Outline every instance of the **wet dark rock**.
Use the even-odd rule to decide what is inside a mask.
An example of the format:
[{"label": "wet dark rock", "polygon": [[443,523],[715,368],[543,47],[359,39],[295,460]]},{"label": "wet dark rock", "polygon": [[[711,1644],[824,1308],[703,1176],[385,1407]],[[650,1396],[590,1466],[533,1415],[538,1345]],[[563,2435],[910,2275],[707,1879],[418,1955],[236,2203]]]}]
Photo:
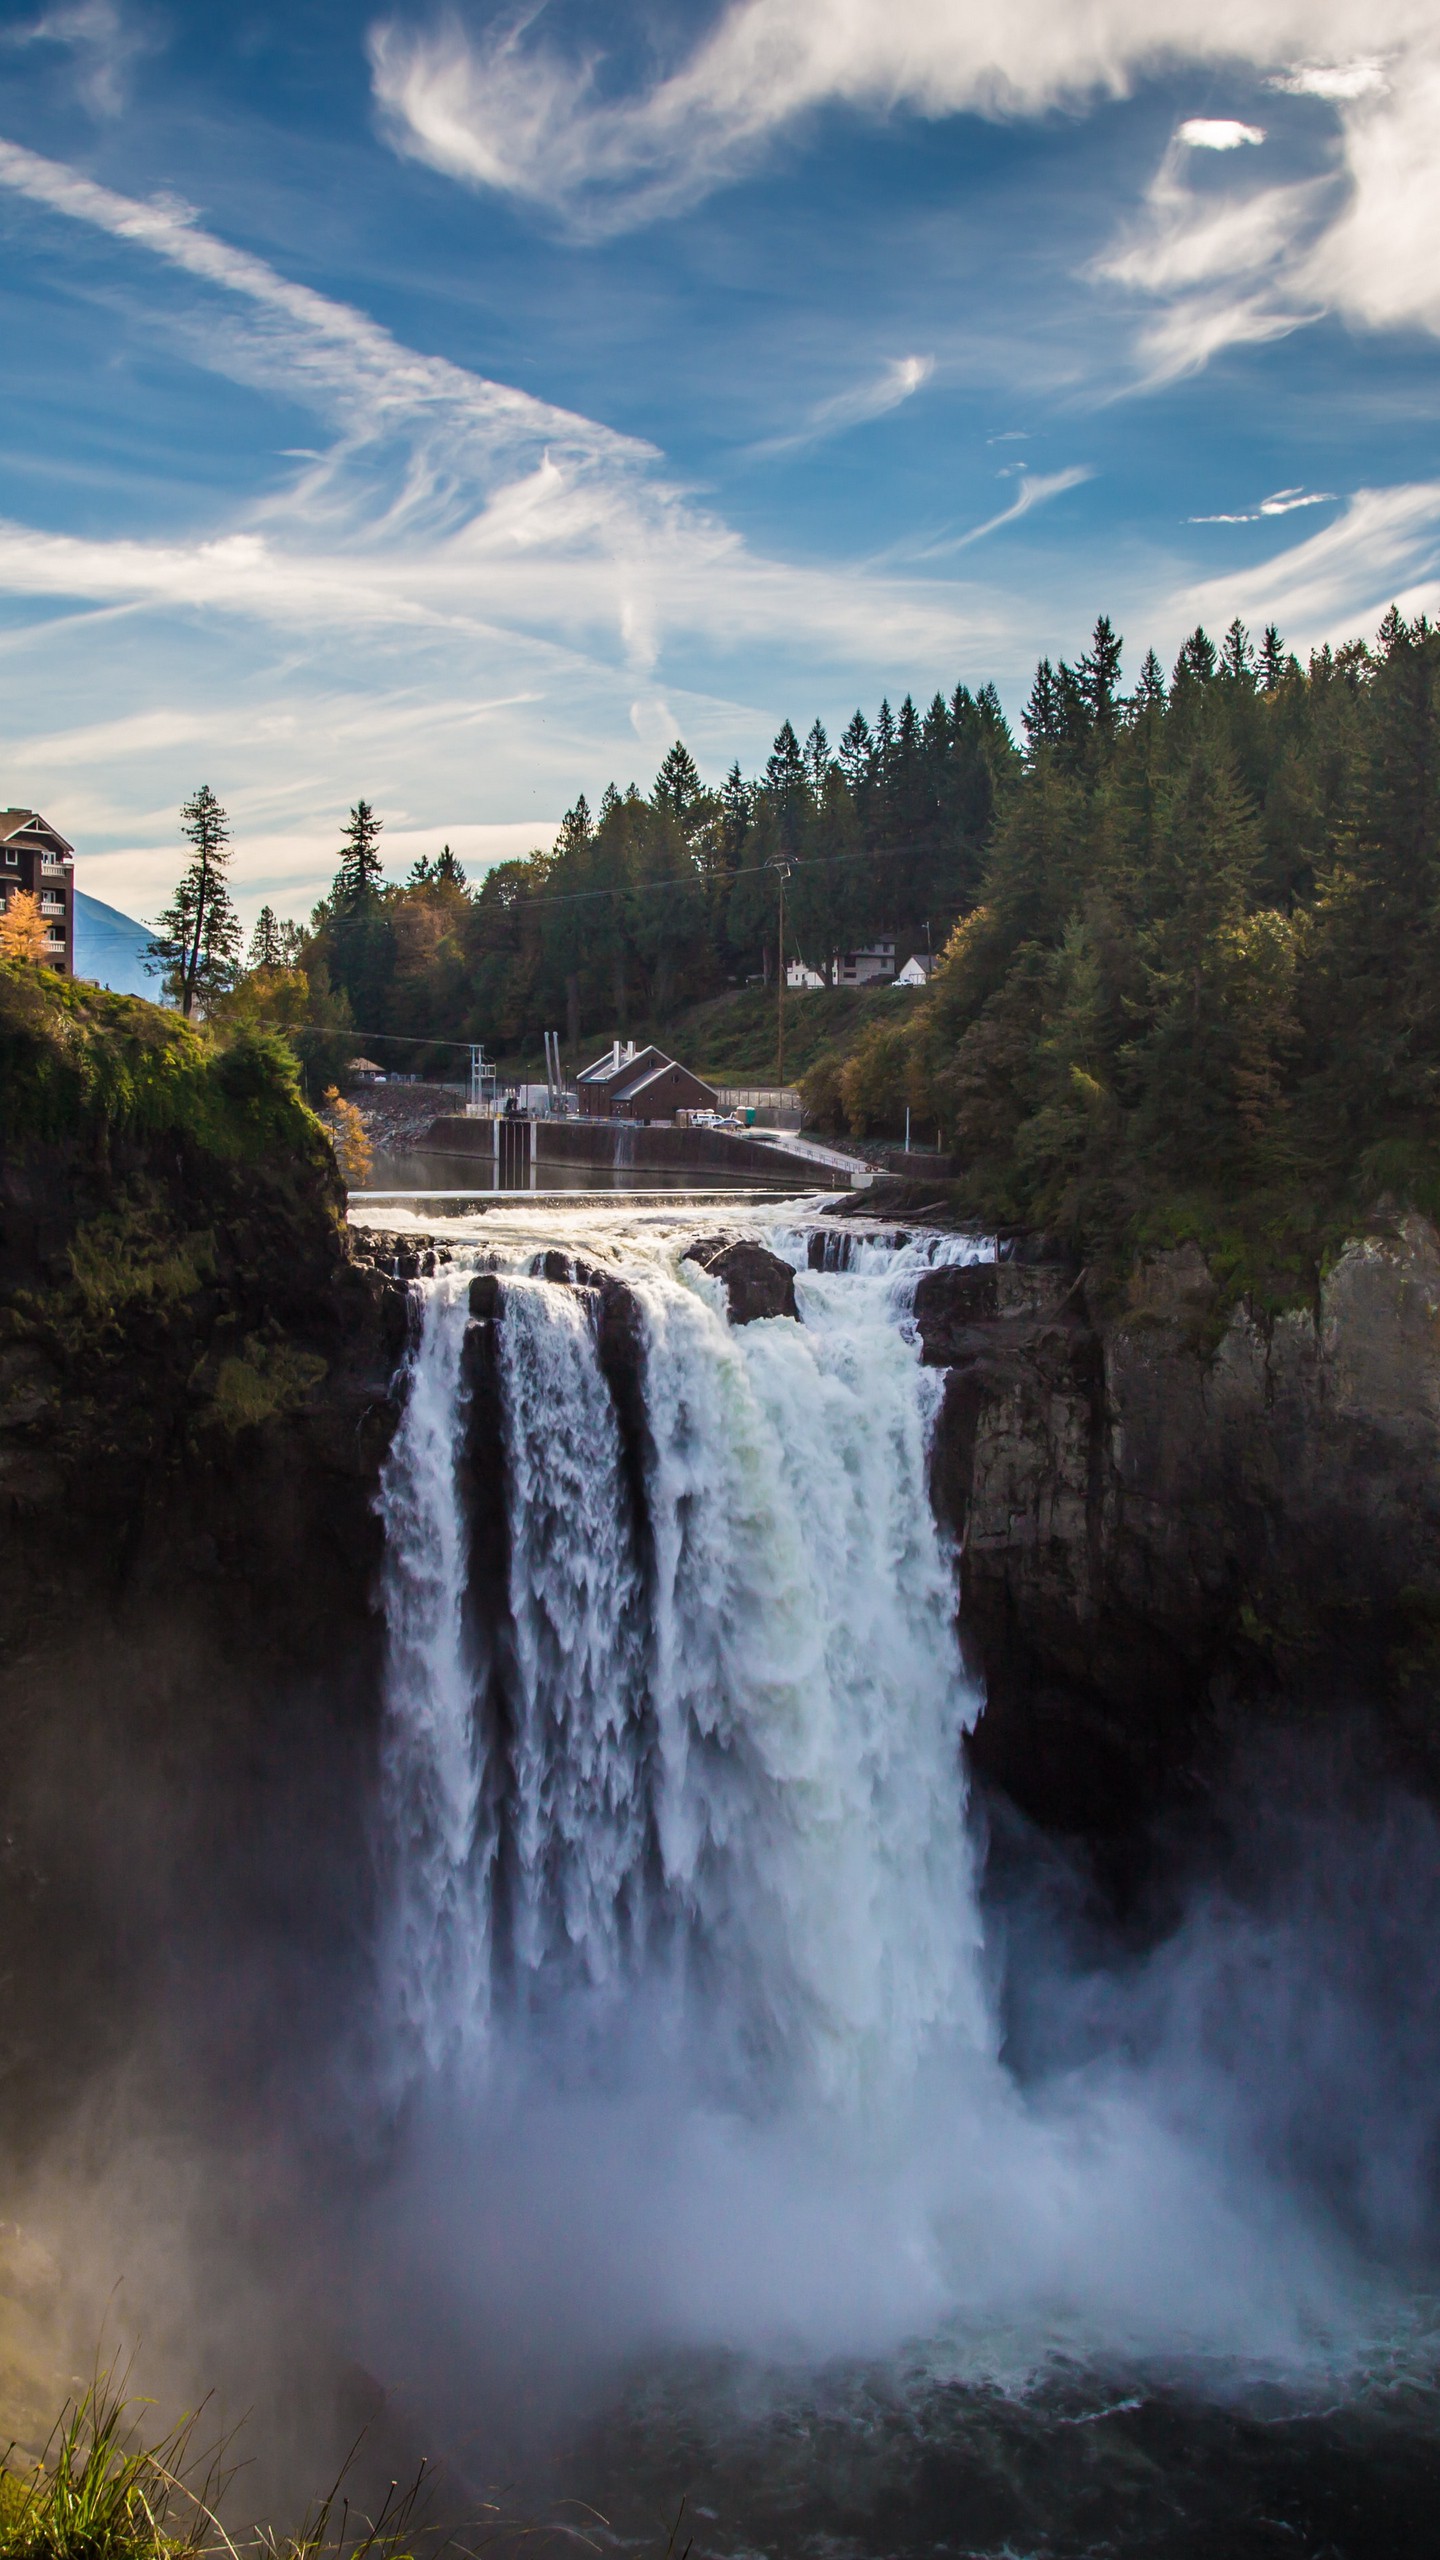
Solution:
[{"label": "wet dark rock", "polygon": [[384,1652],[376,1595],[384,1543],[375,1492],[400,1411],[394,1386],[414,1303],[378,1245],[357,1254],[332,1177],[301,1160],[237,1162],[168,1136],[163,1142],[87,1136],[42,1147],[0,1144],[0,1750],[12,1862],[0,1857],[0,1928],[8,1989],[0,2036],[0,2085],[25,2094],[0,2120],[0,2139],[40,2137],[50,2108],[65,2104],[67,2068],[97,2069],[132,2034],[178,1945],[244,1944],[258,1969],[255,1985],[227,1973],[228,2035],[250,1997],[318,2052],[329,2029],[314,1996],[328,1960],[364,1962],[365,1889],[356,1892],[356,1842],[366,1836]]},{"label": "wet dark rock", "polygon": [[1078,1831],[1123,1833],[1170,1796],[1200,1787],[1234,1743],[1284,1717],[1345,1720],[1362,1710],[1388,1764],[1440,1794],[1440,1236],[1424,1219],[1354,1241],[1321,1284],[1316,1302],[1267,1318],[1243,1305],[1224,1315],[1214,1279],[1193,1245],[1139,1264],[1124,1309],[1093,1309],[1065,1266],[998,1265],[991,1313],[982,1272],[927,1273],[916,1293],[926,1356],[949,1370],[932,1456],[934,1500],[961,1544],[965,1627],[978,1656],[988,1700],[973,1742],[977,1763],[1040,1821]]},{"label": "wet dark rock", "polygon": [[730,1322],[739,1325],[774,1316],[797,1317],[794,1270],[788,1262],[751,1240],[720,1237],[698,1240],[688,1248],[684,1259],[692,1261],[724,1283]]},{"label": "wet dark rock", "polygon": [[599,1364],[609,1386],[619,1426],[626,1485],[635,1520],[641,1523],[646,1518],[645,1471],[650,1442],[646,1386],[646,1360],[643,1312],[634,1292],[621,1278],[600,1274],[594,1302],[594,1322]]},{"label": "wet dark rock", "polygon": [[[856,1245],[862,1240],[845,1230],[833,1228],[814,1229],[807,1241],[807,1259],[809,1270],[825,1272],[844,1272],[852,1267]],[[908,1231],[902,1228],[877,1231],[863,1240],[884,1244],[897,1251],[911,1241]]]},{"label": "wet dark rock", "polygon": [[493,1319],[502,1313],[502,1294],[499,1276],[493,1273],[481,1273],[471,1281],[468,1298],[469,1312],[473,1318]]}]

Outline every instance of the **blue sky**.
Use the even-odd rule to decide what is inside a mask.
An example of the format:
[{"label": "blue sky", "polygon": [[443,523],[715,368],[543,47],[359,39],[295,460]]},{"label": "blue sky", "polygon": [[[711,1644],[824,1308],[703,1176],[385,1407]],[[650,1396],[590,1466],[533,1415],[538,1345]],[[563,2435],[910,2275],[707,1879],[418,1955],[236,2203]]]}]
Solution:
[{"label": "blue sky", "polygon": [[361,6],[350,0],[45,0],[0,10],[0,304],[10,365],[0,432],[0,726],[5,800],[41,806],[77,841],[94,894],[151,915],[175,874],[177,804],[203,778],[232,810],[239,903],[301,914],[328,880],[345,807],[363,792],[385,813],[392,868],[448,837],[473,864],[544,841],[577,792],[649,777],[677,733],[709,774],[760,761],[782,716],[840,729],[853,706],[993,677],[1017,716],[1038,654],[1074,654],[1102,608],[1124,631],[1130,672],[1152,642],[1168,657],[1194,621],[1276,620],[1296,647],[1372,627],[1389,600],[1439,607],[1440,25],[1432,0],[1216,0],[1201,14],[1151,0],[733,0],[733,5]]}]

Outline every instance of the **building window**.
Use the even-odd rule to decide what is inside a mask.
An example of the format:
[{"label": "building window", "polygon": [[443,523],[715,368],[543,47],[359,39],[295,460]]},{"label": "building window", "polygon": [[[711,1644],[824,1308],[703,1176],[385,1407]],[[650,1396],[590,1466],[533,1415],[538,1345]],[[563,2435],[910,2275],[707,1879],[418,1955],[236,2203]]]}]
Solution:
[{"label": "building window", "polygon": [[19,868],[19,849],[8,845],[5,849],[5,858],[6,866],[12,868]]}]

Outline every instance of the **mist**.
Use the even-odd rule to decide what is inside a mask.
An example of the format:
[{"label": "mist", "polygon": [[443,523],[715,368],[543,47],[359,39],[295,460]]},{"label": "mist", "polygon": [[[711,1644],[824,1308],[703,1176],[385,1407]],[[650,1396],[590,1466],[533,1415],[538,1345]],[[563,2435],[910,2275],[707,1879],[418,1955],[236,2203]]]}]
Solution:
[{"label": "mist", "polygon": [[[1149,1843],[1143,1888],[1120,1910],[1087,1859],[966,1786],[963,1738],[981,1703],[962,1669],[953,1618],[954,1563],[924,1499],[933,1384],[906,1337],[904,1274],[878,1252],[866,1270],[801,1276],[802,1322],[727,1328],[714,1285],[628,1246],[622,1267],[644,1330],[648,1413],[634,1449],[577,1296],[511,1256],[489,1369],[475,1367],[465,1267],[429,1286],[388,1483],[388,1714],[367,1837],[354,1843],[354,1909],[279,1955],[251,1890],[231,1896],[165,1979],[151,2014],[31,2162],[19,2212],[28,2240],[68,2271],[49,2309],[57,2374],[114,2347],[166,2407],[213,2392],[227,2424],[249,2410],[254,2466],[231,2494],[257,2513],[304,2504],[360,2435],[356,2494],[425,2455],[456,2514],[506,2482],[522,2500],[586,2476],[579,2448],[661,2378],[689,2409],[675,2465],[698,2455],[704,2409],[793,2410],[861,2372],[884,2394],[971,2393],[1035,2407],[1079,2378],[1123,2408],[1164,2389],[1217,2409],[1319,2412],[1433,2361],[1440,2031],[1427,1977],[1440,1907],[1440,1825],[1376,1774],[1363,1733],[1325,1744],[1292,1728],[1236,1759],[1227,1793]],[[481,1611],[471,1557],[476,1433],[499,1429],[512,1512]]]}]

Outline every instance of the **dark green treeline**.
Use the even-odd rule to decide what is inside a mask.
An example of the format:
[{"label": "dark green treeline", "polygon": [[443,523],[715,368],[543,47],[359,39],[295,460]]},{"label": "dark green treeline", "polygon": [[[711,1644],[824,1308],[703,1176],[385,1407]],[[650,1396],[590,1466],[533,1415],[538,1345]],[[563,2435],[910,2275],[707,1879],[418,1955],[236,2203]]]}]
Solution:
[{"label": "dark green treeline", "polygon": [[831,953],[892,930],[904,948],[944,947],[936,980],[807,1079],[816,1116],[861,1135],[897,1133],[905,1116],[959,1158],[966,1195],[985,1216],[1051,1227],[1090,1243],[1135,1235],[1172,1214],[1192,1233],[1237,1199],[1270,1204],[1283,1229],[1394,1198],[1440,1203],[1440,633],[1391,610],[1374,641],[1318,651],[1303,668],[1272,629],[1257,646],[1236,622],[1218,645],[1197,630],[1167,676],[1152,654],[1127,689],[1118,637],[1103,618],[1078,662],[1038,668],[1017,747],[991,688],[851,722],[834,753],[817,722],[803,745],[787,722],[761,776],[706,790],[685,748],[671,749],[648,796],[607,790],[595,814],[578,802],[552,851],[496,867],[473,892],[447,855],[386,886],[371,812],[359,804],[332,894],[295,951],[324,1019],[417,1042],[474,1038],[512,1052],[552,1025],[581,1045],[665,1016],[774,965],[779,863],[786,863],[786,952],[824,971]]},{"label": "dark green treeline", "polygon": [[745,780],[736,766],[720,791],[707,790],[683,744],[669,752],[649,794],[608,788],[593,814],[583,797],[567,816],[554,849],[495,866],[473,892],[451,856],[418,864],[403,887],[383,884],[377,820],[364,802],[352,815],[338,874],[297,957],[308,977],[345,1002],[361,1033],[479,1040],[512,1053],[556,1027],[575,1045],[652,1021],[776,966],[780,864],[786,864],[786,954],[827,972],[833,952],[893,931],[912,947],[939,946],[955,920],[974,905],[997,804],[1020,761],[992,687],[973,697],[962,687],[921,715],[907,698],[897,715],[884,703],[873,729],[857,711],[835,754],[817,721],[803,746],[787,721],[760,778]]},{"label": "dark green treeline", "polygon": [[1119,689],[1119,644],[1104,622],[1078,667],[1040,667],[1026,715],[1028,753],[1006,792],[973,911],[958,925],[927,1001],[905,1023],[871,1032],[854,1057],[816,1078],[816,1101],[862,1127],[894,1126],[905,1104],[931,1118],[961,1161],[966,1192],[989,1217],[1059,1230],[1094,1248],[1166,1232],[1220,1236],[1241,1221],[1293,1240],[1391,1198],[1432,1208],[1440,1201],[1440,632],[1390,611],[1375,642],[1321,650],[1303,671],[1272,629],[1257,652],[1237,622],[1218,651],[1202,630],[1185,643],[1168,684],[1152,655],[1128,696]]}]

